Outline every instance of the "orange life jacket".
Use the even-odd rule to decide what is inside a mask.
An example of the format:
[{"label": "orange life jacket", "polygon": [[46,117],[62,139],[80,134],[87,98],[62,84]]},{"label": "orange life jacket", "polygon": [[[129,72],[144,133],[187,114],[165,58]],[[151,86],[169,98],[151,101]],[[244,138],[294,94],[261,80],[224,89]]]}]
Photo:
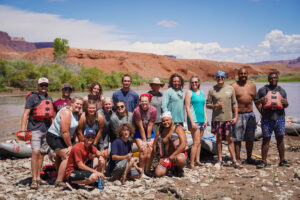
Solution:
[{"label": "orange life jacket", "polygon": [[[40,98],[40,101],[38,105],[33,108],[33,119],[37,121],[44,121],[44,119],[48,119],[48,120],[54,117],[55,113],[53,104],[51,100],[50,99],[46,99],[42,100]],[[33,94],[33,92],[29,92],[26,97],[27,100],[29,96]],[[39,96],[38,94],[34,93],[35,94]]]},{"label": "orange life jacket", "polygon": [[262,107],[265,109],[276,108],[281,110],[283,109],[283,105],[282,105],[281,101],[283,98],[279,92],[277,90],[276,92],[272,91],[268,91],[267,95],[265,96],[267,99],[267,103]]}]

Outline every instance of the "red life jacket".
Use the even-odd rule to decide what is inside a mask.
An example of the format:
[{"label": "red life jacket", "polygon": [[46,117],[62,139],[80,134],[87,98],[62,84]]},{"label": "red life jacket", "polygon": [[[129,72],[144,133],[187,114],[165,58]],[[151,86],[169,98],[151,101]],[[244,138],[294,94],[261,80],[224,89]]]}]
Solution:
[{"label": "red life jacket", "polygon": [[49,120],[54,117],[55,113],[53,104],[51,100],[49,99],[43,99],[45,100],[40,99],[39,95],[38,94],[31,91],[27,94],[26,98],[27,100],[30,95],[34,94],[38,95],[38,96],[40,100],[39,104],[33,108],[33,119],[37,121],[44,121],[44,119],[48,119]]},{"label": "red life jacket", "polygon": [[281,101],[283,98],[279,92],[278,91],[274,92],[276,91],[268,91],[267,95],[265,96],[267,99],[267,103],[262,107],[265,109],[276,108],[281,110],[283,109],[283,105],[282,105]]}]

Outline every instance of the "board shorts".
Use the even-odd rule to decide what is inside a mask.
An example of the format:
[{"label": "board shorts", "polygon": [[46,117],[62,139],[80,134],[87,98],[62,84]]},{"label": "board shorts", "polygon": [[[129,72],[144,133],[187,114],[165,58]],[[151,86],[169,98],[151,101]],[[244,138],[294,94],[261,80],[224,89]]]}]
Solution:
[{"label": "board shorts", "polygon": [[275,135],[277,135],[281,136],[285,135],[285,118],[284,118],[277,120],[268,120],[264,118],[261,119],[262,137],[271,137],[274,130]]},{"label": "board shorts", "polygon": [[[198,130],[203,131],[205,129],[204,122],[196,122],[197,129],[200,129]],[[190,122],[186,123],[188,124],[188,129],[189,131],[192,127],[191,123]]]},{"label": "board shorts", "polygon": [[49,146],[46,140],[46,132],[42,132],[39,130],[34,130],[36,131],[32,131],[31,146],[32,151],[38,150],[43,154],[47,154],[50,150]]},{"label": "board shorts", "polygon": [[[117,177],[123,176],[122,175],[124,172],[125,171],[128,160],[127,159],[123,159],[125,160],[122,160],[117,163],[116,164],[114,168],[110,171],[110,176],[118,178]],[[127,176],[137,176],[141,174],[135,167],[131,167],[131,168],[128,172]]]},{"label": "board shorts", "polygon": [[[89,178],[89,177],[94,173],[86,170],[75,169],[70,175],[68,180],[69,182],[76,181],[84,180],[88,180]],[[92,159],[88,161],[87,162],[85,165],[91,168],[93,168],[93,159]]]},{"label": "board shorts", "polygon": [[[171,170],[173,166],[175,166],[174,162],[170,161],[171,160],[167,157],[168,158],[161,158],[165,161],[164,162],[163,164],[159,163],[158,163],[156,167],[162,168],[167,170]],[[187,160],[188,157],[188,154],[185,152],[179,154],[183,154]]]},{"label": "board shorts", "polygon": [[50,132],[48,132],[46,138],[48,144],[52,150],[59,150],[64,149],[69,147],[65,144],[65,143],[62,137],[57,136]]},{"label": "board shorts", "polygon": [[[142,139],[140,133],[138,129],[136,129],[134,136],[135,139]],[[155,137],[155,132],[153,127],[151,134],[151,137],[149,138],[154,139]]]},{"label": "board shorts", "polygon": [[211,132],[216,135],[220,135],[231,136],[233,135],[233,125],[231,121],[212,121],[211,128]]},{"label": "board shorts", "polygon": [[238,118],[237,122],[234,126],[233,138],[234,142],[241,141],[254,141],[255,139],[256,121],[255,114],[252,112],[248,113],[244,113],[238,114]]}]

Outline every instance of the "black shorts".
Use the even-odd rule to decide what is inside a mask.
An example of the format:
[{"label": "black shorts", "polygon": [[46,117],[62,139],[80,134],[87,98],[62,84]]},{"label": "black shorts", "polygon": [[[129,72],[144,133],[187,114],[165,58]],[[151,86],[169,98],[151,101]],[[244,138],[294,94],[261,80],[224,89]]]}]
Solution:
[{"label": "black shorts", "polygon": [[[89,177],[94,173],[86,170],[83,170],[77,169],[73,171],[70,175],[68,180],[69,182],[76,181],[85,180],[89,179]],[[86,162],[88,163],[84,164],[91,168],[93,168],[93,159],[92,159]]]},{"label": "black shorts", "polygon": [[50,132],[47,132],[46,139],[46,140],[48,144],[52,150],[57,150],[64,149],[68,147],[65,143],[62,137],[57,136]]}]

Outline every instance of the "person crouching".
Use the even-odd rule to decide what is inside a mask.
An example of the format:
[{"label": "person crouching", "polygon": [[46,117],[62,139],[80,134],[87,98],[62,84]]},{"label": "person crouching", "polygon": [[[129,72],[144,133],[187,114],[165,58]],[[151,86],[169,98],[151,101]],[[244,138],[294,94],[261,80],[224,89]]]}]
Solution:
[{"label": "person crouching", "polygon": [[[83,142],[80,142],[74,145],[71,151],[69,156],[65,173],[65,176],[69,183],[74,184],[92,184],[98,181],[98,178],[104,178],[104,174],[100,172],[102,163],[99,159],[102,155],[100,151],[92,145],[96,135],[95,131],[92,129],[86,129],[84,133],[84,138]],[[90,160],[90,158],[94,158]]]},{"label": "person crouching", "polygon": [[183,176],[183,168],[186,166],[187,154],[185,151],[187,147],[187,142],[186,136],[184,130],[182,126],[178,124],[174,125],[172,117],[171,112],[167,111],[161,115],[162,120],[161,125],[159,132],[157,132],[155,137],[153,149],[154,149],[154,154],[156,154],[156,145],[159,145],[160,155],[160,160],[156,167],[155,172],[156,177],[161,177],[166,175],[169,170],[175,175],[179,176]]},{"label": "person crouching", "polygon": [[110,161],[108,166],[107,169],[107,173],[112,176],[112,179],[117,180],[115,179],[120,179],[123,185],[124,184],[125,184],[127,178],[133,179],[137,179],[141,177],[141,175],[142,169],[137,166],[136,161],[136,160],[132,158],[133,154],[131,148],[132,144],[129,140],[129,136],[132,136],[134,133],[134,129],[131,125],[127,123],[128,124],[123,124],[118,127],[116,131],[118,138],[117,138],[112,142],[111,149]]}]

